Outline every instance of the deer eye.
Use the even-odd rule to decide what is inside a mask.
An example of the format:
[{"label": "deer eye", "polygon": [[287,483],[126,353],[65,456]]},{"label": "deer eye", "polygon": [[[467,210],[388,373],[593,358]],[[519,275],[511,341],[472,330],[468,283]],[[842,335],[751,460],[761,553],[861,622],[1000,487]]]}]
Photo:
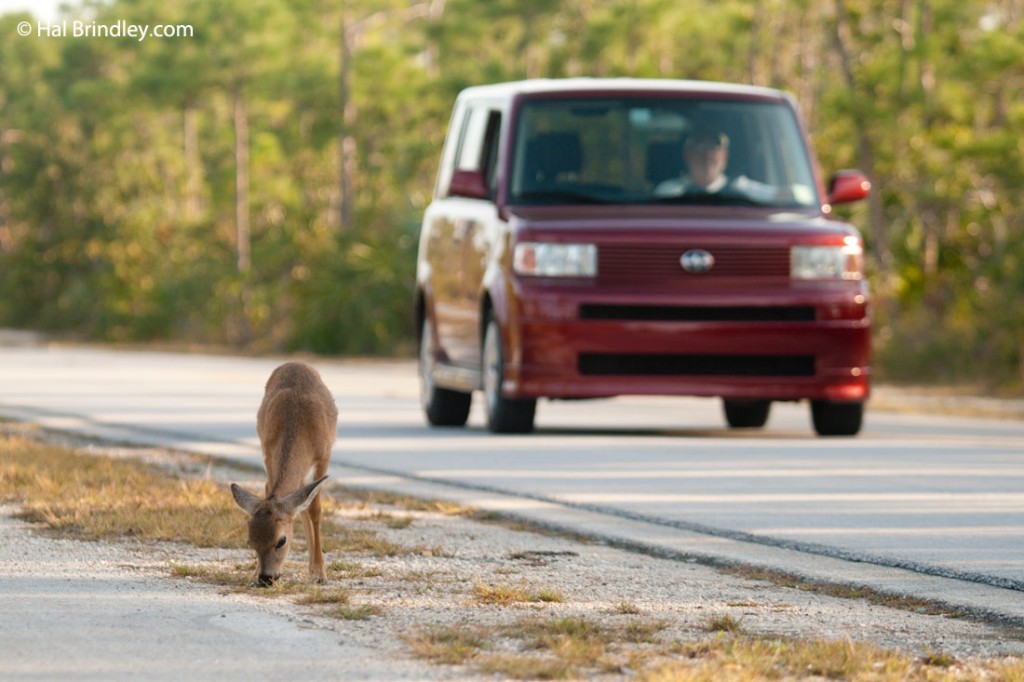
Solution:
[{"label": "deer eye", "polygon": [[276,545],[275,549],[280,549],[286,544],[287,540],[286,536],[282,536],[278,541]]}]

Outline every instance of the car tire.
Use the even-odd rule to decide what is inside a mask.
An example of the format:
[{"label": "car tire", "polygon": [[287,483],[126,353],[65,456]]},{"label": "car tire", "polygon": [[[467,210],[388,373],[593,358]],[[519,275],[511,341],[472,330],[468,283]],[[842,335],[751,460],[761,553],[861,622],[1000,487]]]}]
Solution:
[{"label": "car tire", "polygon": [[816,433],[821,436],[854,436],[860,431],[863,419],[864,406],[863,402],[837,402],[822,400],[816,400],[811,403],[812,420]]},{"label": "car tire", "polygon": [[762,428],[766,423],[770,414],[771,400],[727,400],[723,401],[723,409],[727,423],[732,428]]},{"label": "car tire", "polygon": [[432,325],[429,318],[425,318],[421,327],[419,361],[420,395],[421,406],[429,424],[433,426],[464,426],[467,422],[471,406],[472,394],[439,387],[435,383],[432,375],[435,359]]},{"label": "car tire", "polygon": [[536,399],[510,399],[503,396],[501,390],[505,364],[505,356],[500,326],[493,316],[489,316],[485,330],[482,350],[483,374],[483,388],[486,406],[487,426],[490,431],[496,433],[526,433],[533,430],[536,407]]}]

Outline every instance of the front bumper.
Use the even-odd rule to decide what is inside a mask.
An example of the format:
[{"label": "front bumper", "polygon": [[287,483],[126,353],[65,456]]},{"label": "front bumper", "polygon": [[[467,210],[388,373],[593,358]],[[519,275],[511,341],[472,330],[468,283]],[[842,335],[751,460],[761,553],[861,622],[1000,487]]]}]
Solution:
[{"label": "front bumper", "polygon": [[[869,395],[870,355],[870,323],[866,293],[860,285],[843,284],[833,287],[759,287],[667,297],[656,293],[603,296],[598,302],[585,290],[520,287],[515,319],[510,321],[504,393],[519,398],[578,398],[623,395],[696,395],[740,399],[864,401]],[[607,319],[582,319],[580,310],[615,310]],[[631,310],[642,319],[629,319]]]}]

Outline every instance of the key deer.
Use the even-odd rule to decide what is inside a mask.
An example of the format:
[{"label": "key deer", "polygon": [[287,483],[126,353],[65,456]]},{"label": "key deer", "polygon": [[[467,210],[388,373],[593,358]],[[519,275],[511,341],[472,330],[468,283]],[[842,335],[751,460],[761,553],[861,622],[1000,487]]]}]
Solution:
[{"label": "key deer", "polygon": [[330,454],[336,435],[338,413],[332,396],[316,370],[304,363],[290,362],[275,369],[267,382],[263,399],[257,414],[257,432],[261,443],[267,477],[263,499],[233,483],[231,489],[235,501],[248,515],[248,542],[257,555],[256,585],[268,587],[279,579],[293,540],[294,517],[301,513],[308,547],[310,576],[317,582],[326,582],[326,577],[320,532],[321,511],[320,490],[327,478]]}]

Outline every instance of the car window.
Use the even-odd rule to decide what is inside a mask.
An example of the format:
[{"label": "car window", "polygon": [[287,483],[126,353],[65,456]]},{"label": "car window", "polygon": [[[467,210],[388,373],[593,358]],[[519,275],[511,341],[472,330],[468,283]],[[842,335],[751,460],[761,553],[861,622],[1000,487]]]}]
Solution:
[{"label": "car window", "polygon": [[465,121],[460,139],[456,165],[456,170],[476,171],[481,169],[484,138],[489,112],[484,108],[479,106],[470,109]]},{"label": "car window", "polygon": [[500,136],[501,118],[500,112],[482,104],[470,105],[462,121],[462,128],[458,140],[453,169],[461,171],[480,171],[484,173],[485,183],[492,198],[497,191],[497,177],[498,141]]},{"label": "car window", "polygon": [[[611,98],[575,98],[526,100],[521,104],[514,136],[509,199],[518,204],[569,203],[744,203],[784,207],[814,207],[819,201],[803,138],[793,111],[783,104],[762,101],[633,97]],[[684,149],[688,139],[712,127],[728,148],[722,191],[697,193],[683,190],[689,174]]]}]

